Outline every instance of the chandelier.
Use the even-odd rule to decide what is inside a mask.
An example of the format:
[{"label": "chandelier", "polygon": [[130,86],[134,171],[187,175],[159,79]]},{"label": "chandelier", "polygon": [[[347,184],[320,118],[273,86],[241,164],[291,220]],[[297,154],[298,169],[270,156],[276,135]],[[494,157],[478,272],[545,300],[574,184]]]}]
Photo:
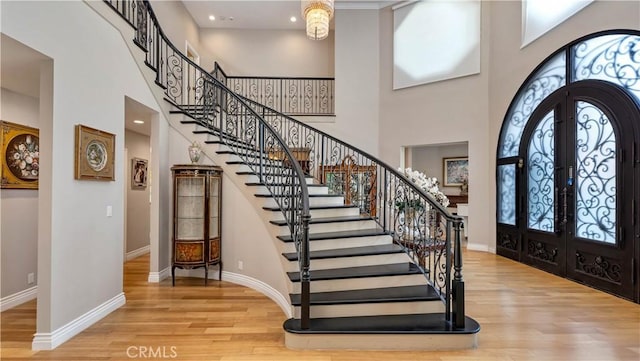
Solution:
[{"label": "chandelier", "polygon": [[314,40],[323,40],[329,35],[329,22],[333,14],[333,0],[302,0],[302,10],[303,16],[306,22],[306,33],[308,38]]}]

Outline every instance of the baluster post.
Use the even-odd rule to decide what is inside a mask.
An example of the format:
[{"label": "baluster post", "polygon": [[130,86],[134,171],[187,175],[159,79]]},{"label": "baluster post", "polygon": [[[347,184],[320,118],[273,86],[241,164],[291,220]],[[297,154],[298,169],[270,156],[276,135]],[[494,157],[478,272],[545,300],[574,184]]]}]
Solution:
[{"label": "baluster post", "polygon": [[452,283],[453,323],[455,329],[461,329],[465,327],[465,298],[464,283],[462,273],[462,260],[461,237],[461,230],[462,218],[455,218],[453,222],[454,232],[454,277]]}]

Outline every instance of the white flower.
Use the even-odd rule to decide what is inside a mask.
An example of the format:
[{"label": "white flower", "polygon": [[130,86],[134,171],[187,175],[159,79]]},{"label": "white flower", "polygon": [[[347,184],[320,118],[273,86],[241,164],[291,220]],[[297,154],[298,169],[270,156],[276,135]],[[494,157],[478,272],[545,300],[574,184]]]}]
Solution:
[{"label": "white flower", "polygon": [[449,201],[447,197],[444,193],[439,190],[438,182],[436,178],[429,178],[421,172],[412,170],[411,168],[407,168],[403,170],[401,168],[397,170],[404,174],[407,178],[421,189],[432,196],[433,198],[445,207],[449,206]]}]

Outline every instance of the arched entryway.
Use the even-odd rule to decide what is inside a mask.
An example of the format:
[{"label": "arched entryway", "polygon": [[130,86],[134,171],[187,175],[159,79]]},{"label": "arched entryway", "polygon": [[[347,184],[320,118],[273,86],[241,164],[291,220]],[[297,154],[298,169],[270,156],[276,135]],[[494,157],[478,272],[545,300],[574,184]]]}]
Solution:
[{"label": "arched entryway", "polygon": [[638,218],[640,171],[638,144],[640,140],[640,61],[634,57],[635,51],[640,51],[640,37],[637,32],[605,32],[579,39],[554,53],[529,77],[514,99],[504,121],[498,148],[497,171],[498,198],[497,253],[547,271],[638,302],[640,298],[637,282],[640,241],[640,227]]}]

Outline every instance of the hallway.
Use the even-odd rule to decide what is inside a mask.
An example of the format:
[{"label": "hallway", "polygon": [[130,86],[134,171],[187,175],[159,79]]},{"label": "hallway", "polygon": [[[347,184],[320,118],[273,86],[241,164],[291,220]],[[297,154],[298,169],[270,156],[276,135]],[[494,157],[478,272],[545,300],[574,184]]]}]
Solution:
[{"label": "hallway", "polygon": [[35,300],[1,313],[1,360],[115,360],[144,359],[205,360],[306,360],[329,361],[368,360],[558,360],[635,360],[640,359],[640,305],[603,293],[493,254],[469,251],[464,254],[464,277],[467,289],[467,313],[482,325],[478,349],[452,352],[295,351],[284,348],[282,326],[285,316],[276,304],[256,291],[226,282],[213,281],[205,288],[201,279],[178,278],[174,289],[169,278],[158,284],[147,284],[148,254],[125,263],[124,288],[127,304],[53,351],[31,352],[31,342],[35,327]]}]

